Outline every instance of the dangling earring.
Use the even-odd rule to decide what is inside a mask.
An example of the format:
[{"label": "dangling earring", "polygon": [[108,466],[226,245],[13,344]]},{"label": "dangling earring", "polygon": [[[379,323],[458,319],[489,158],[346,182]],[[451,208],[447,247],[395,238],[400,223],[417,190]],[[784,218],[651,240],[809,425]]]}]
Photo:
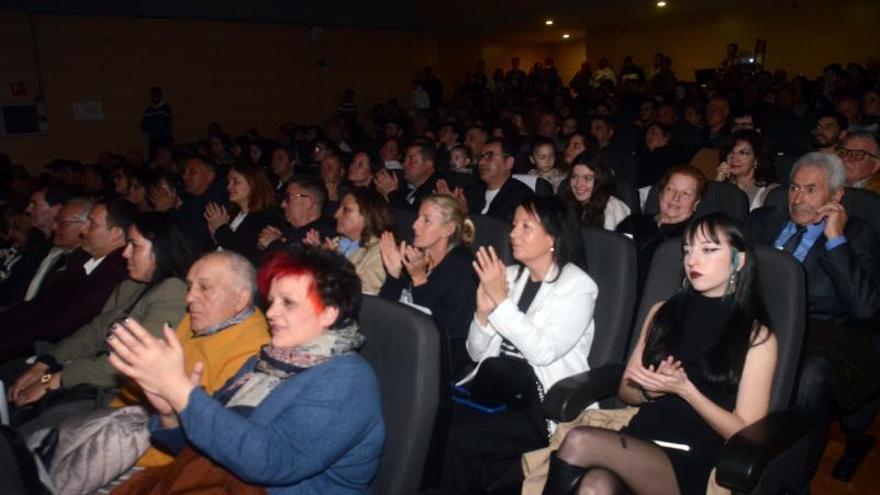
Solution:
[{"label": "dangling earring", "polygon": [[737,272],[736,270],[733,270],[729,278],[727,286],[725,293],[725,295],[729,295],[733,293],[735,289],[736,280]]}]

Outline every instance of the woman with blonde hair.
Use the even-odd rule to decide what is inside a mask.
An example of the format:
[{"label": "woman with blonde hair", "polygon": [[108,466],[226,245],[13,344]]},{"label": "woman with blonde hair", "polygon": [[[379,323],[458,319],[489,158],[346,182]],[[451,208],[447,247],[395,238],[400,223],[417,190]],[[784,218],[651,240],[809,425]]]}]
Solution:
[{"label": "woman with blonde hair", "polygon": [[445,194],[435,194],[423,201],[413,226],[414,236],[412,245],[403,242],[397,243],[389,231],[383,234],[380,244],[382,259],[387,275],[379,296],[408,304],[431,314],[439,330],[445,334],[450,343],[450,372],[458,369],[461,364],[468,362],[465,346],[469,325],[475,310],[474,294],[477,286],[476,278],[472,267],[473,256],[467,246],[473,242],[475,229],[462,206],[453,196]]}]

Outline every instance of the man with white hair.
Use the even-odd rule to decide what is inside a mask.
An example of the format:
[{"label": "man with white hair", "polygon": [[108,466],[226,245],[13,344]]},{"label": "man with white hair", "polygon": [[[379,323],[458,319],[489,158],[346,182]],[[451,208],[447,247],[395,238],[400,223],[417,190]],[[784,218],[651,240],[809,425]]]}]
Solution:
[{"label": "man with white hair", "polygon": [[794,165],[790,180],[787,211],[774,208],[757,209],[748,219],[752,242],[767,244],[788,252],[803,265],[806,277],[809,329],[796,396],[796,406],[817,423],[807,465],[808,473],[814,473],[825,447],[830,422],[842,411],[841,424],[847,439],[847,447],[833,474],[835,478],[846,481],[850,478],[873,445],[873,439],[864,434],[877,413],[880,373],[872,363],[880,363],[880,338],[875,338],[872,331],[880,314],[880,234],[859,219],[850,216],[841,203],[847,178],[847,168],[836,154],[813,152],[802,156]]},{"label": "man with white hair", "polygon": [[842,159],[846,169],[846,186],[865,189],[880,193],[880,146],[875,136],[869,132],[856,131],[849,134],[842,140],[836,151],[837,155]]}]

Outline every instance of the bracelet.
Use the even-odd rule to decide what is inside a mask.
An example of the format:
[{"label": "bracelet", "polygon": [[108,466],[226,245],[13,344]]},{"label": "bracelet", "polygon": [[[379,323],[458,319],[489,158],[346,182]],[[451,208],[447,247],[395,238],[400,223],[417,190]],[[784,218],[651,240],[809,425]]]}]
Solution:
[{"label": "bracelet", "polygon": [[643,387],[639,386],[638,388],[639,392],[640,395],[643,400],[643,403],[650,403],[655,401],[655,399],[649,396],[647,392]]}]

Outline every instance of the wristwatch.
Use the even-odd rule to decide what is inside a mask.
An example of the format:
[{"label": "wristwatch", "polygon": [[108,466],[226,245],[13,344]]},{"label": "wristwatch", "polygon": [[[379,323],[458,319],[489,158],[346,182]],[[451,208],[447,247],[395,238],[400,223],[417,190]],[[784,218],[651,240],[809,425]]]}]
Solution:
[{"label": "wristwatch", "polygon": [[41,376],[40,381],[43,386],[47,388],[50,386],[50,383],[54,376],[52,372],[47,372]]}]

